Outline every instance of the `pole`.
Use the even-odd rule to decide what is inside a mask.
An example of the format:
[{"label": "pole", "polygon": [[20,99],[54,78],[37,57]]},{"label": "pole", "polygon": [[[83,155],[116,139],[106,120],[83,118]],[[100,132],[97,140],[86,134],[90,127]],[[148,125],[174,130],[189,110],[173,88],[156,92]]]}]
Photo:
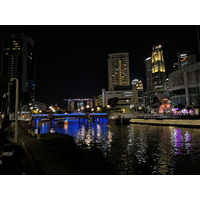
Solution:
[{"label": "pole", "polygon": [[32,136],[35,136],[35,122],[36,121],[32,120]]},{"label": "pole", "polygon": [[41,126],[41,122],[42,121],[38,120],[38,127],[37,140],[40,140],[40,136]]},{"label": "pole", "polygon": [[7,114],[9,117],[10,120],[10,87],[11,83],[9,80],[8,85],[8,97],[7,110]]},{"label": "pole", "polygon": [[10,80],[11,82],[15,80],[16,82],[16,92],[15,107],[15,131],[14,142],[17,143],[18,135],[18,107],[19,93],[19,80],[16,78],[11,78]]}]

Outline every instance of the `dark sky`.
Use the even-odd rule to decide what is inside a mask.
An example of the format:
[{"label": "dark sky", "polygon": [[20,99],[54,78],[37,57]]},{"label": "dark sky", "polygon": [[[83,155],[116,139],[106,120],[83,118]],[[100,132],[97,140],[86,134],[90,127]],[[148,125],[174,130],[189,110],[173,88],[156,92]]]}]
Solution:
[{"label": "dark sky", "polygon": [[107,79],[107,57],[109,53],[125,52],[129,52],[130,56],[130,78],[140,78],[145,84],[145,58],[151,56],[152,46],[162,43],[167,74],[171,71],[174,62],[177,62],[177,53],[192,50],[198,54],[198,44],[196,26],[146,26],[143,25],[139,26],[134,25],[130,26],[67,26],[69,25],[61,26],[57,25],[47,26],[42,25],[38,26],[0,26],[0,36],[1,40],[11,33],[23,33],[34,38],[36,49],[36,71],[37,75],[36,84],[36,100],[47,104],[48,105],[56,103],[65,109],[64,98],[89,97],[100,95],[102,87],[107,89],[108,85]]}]

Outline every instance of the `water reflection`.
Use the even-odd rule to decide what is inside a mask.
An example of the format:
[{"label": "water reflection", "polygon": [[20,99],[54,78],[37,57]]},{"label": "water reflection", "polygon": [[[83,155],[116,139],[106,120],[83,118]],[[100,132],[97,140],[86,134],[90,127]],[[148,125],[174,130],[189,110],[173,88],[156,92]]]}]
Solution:
[{"label": "water reflection", "polygon": [[[67,119],[61,123],[52,122],[56,132],[73,136],[76,144],[80,148],[93,151],[93,148],[98,148],[105,159],[109,162],[112,167],[112,173],[116,174],[185,174],[200,173],[199,166],[200,168],[200,135],[198,129],[181,128],[164,126],[166,127],[159,126],[139,125],[132,124],[130,125],[116,125],[113,123],[109,123],[103,119],[94,119],[93,122],[86,121],[82,121],[75,119]],[[43,123],[41,129],[41,133],[48,132],[50,125],[49,123]]]},{"label": "water reflection", "polygon": [[181,129],[171,127],[170,129],[171,131],[171,143],[174,149],[174,153],[179,155],[184,154],[190,154],[191,142],[191,133],[190,135],[189,131],[181,132]]}]

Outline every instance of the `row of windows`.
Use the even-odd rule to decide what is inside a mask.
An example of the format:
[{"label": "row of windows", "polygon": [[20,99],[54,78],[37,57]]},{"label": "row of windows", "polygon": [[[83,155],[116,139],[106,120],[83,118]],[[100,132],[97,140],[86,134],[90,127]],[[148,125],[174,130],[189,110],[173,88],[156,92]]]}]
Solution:
[{"label": "row of windows", "polygon": [[[185,95],[185,89],[179,89],[181,90],[177,90],[170,92],[171,97],[172,96],[181,95]],[[189,94],[198,94],[198,88],[196,87],[194,88],[189,88]]]}]

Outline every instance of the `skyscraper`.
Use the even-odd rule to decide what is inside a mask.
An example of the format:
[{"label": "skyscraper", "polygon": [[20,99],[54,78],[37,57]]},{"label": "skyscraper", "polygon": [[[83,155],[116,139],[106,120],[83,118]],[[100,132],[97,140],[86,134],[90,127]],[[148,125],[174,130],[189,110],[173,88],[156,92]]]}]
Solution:
[{"label": "skyscraper", "polygon": [[152,76],[152,61],[151,57],[149,57],[145,59],[146,76],[146,80],[147,94],[148,103],[151,103],[153,99],[153,91]]},{"label": "skyscraper", "polygon": [[160,93],[166,92],[166,78],[165,65],[164,61],[163,52],[161,44],[157,45],[159,46],[153,46],[152,57],[152,80],[154,92],[154,96],[158,96],[156,95]]},{"label": "skyscraper", "polygon": [[137,79],[133,79],[132,82],[132,86],[133,90],[136,90],[138,94],[137,93],[138,98],[138,102],[141,103],[143,103],[144,102],[143,97],[144,96],[143,89],[143,84],[141,80]]},{"label": "skyscraper", "polygon": [[11,34],[11,36],[3,40],[2,53],[1,66],[1,70],[8,78],[8,80],[13,77],[18,78],[19,82],[19,92],[27,93],[28,92],[33,102],[35,98],[35,56],[34,45],[34,41],[31,37],[27,37],[23,34]]},{"label": "skyscraper", "polygon": [[108,81],[109,91],[110,91],[114,90],[115,86],[130,86],[130,80],[129,63],[129,53],[116,53],[112,54],[109,54],[108,57]]}]

